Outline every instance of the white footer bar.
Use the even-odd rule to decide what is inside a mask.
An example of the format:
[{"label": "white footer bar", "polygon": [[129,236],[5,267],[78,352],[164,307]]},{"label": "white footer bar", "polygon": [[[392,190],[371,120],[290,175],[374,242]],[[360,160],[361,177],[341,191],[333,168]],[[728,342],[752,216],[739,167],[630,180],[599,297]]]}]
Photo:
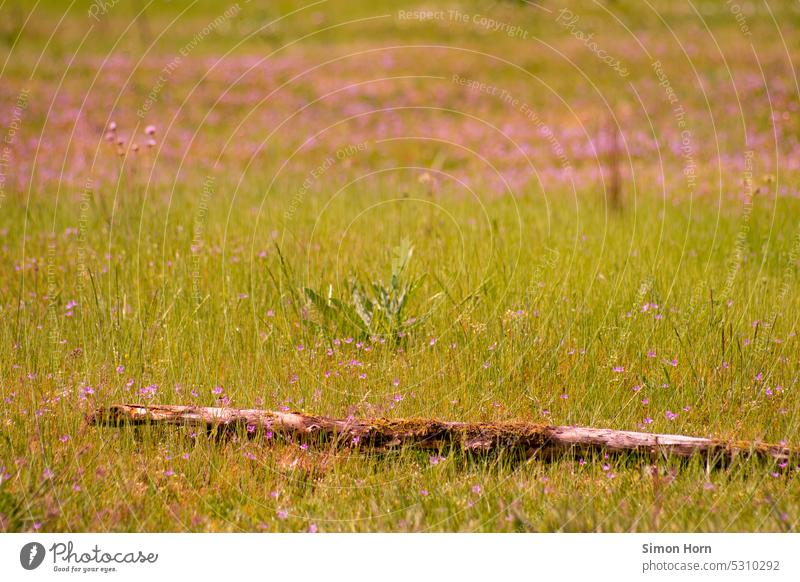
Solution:
[{"label": "white footer bar", "polygon": [[431,580],[481,581],[504,580],[616,580],[800,580],[800,534],[174,534],[1,534],[0,539],[0,571],[7,580],[94,579],[141,582],[154,575],[159,581],[175,575],[175,580],[310,580],[338,581]]}]

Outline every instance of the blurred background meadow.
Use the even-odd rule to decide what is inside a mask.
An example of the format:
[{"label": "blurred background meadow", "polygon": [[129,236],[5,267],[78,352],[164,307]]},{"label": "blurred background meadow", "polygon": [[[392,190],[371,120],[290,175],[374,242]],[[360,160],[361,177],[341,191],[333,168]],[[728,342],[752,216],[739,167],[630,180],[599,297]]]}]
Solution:
[{"label": "blurred background meadow", "polygon": [[404,450],[388,455],[316,449],[240,433],[222,442],[184,428],[89,428],[83,417],[96,406],[119,403],[220,405],[303,411],[339,417],[418,417],[478,421],[520,420],[799,444],[798,325],[800,314],[800,92],[796,69],[800,5],[787,1],[629,1],[271,2],[3,0],[0,11],[0,531],[792,531],[800,524],[800,464],[741,460],[710,469],[702,460],[567,457],[551,462]]}]

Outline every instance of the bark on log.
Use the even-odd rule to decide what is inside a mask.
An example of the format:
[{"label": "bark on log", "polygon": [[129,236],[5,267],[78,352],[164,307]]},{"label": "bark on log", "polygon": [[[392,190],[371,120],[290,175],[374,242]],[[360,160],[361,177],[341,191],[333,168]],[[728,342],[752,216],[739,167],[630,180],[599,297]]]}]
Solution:
[{"label": "bark on log", "polygon": [[332,442],[340,446],[385,451],[407,445],[431,450],[454,445],[469,451],[491,451],[510,449],[545,455],[596,451],[659,454],[687,457],[697,454],[728,459],[736,455],[786,459],[799,453],[784,446],[755,442],[722,440],[671,434],[658,434],[572,426],[554,426],[520,422],[489,423],[473,422],[451,422],[423,419],[338,419],[295,412],[281,412],[253,409],[164,405],[143,406],[121,404],[96,409],[86,420],[93,425],[154,424],[187,425],[205,429],[244,430],[249,427],[307,441]]}]

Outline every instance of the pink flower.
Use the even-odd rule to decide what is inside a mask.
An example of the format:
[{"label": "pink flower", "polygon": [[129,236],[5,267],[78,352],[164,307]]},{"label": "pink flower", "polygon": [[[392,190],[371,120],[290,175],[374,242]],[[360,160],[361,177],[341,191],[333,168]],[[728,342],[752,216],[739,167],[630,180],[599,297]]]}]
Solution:
[{"label": "pink flower", "polygon": [[482,490],[482,487],[479,485],[473,485],[471,489],[472,493],[477,494],[475,495],[481,494]]},{"label": "pink flower", "polygon": [[43,472],[43,479],[47,480],[52,479],[55,475],[53,471],[49,468],[45,468]]},{"label": "pink flower", "polygon": [[156,129],[154,125],[149,125],[145,127],[144,133],[147,135],[153,135],[156,133]]},{"label": "pink flower", "polygon": [[288,516],[288,512],[285,510],[278,510],[276,514],[279,519],[286,519]]},{"label": "pink flower", "polygon": [[625,371],[625,368],[622,366],[616,366],[613,368],[613,372],[617,373],[621,373]]},{"label": "pink flower", "polygon": [[155,395],[158,389],[157,385],[153,384],[142,388],[139,391],[141,395],[151,397]]},{"label": "pink flower", "polygon": [[678,414],[673,412],[669,410],[667,410],[665,414],[667,419],[671,421],[677,418],[678,416]]}]

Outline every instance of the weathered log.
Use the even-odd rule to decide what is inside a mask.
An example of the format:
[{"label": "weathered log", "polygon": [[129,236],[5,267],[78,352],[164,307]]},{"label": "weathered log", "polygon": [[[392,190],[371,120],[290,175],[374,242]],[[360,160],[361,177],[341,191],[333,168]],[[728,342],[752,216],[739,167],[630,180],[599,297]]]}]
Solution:
[{"label": "weathered log", "polygon": [[310,441],[333,442],[341,446],[385,451],[405,445],[428,449],[438,449],[448,446],[458,446],[468,451],[493,451],[509,449],[546,455],[561,454],[567,452],[582,453],[602,451],[618,453],[663,454],[688,458],[697,454],[727,459],[737,455],[784,459],[799,452],[783,446],[757,442],[731,441],[671,434],[657,434],[629,431],[571,426],[555,426],[521,422],[486,423],[478,422],[450,422],[422,419],[338,419],[295,412],[281,412],[253,409],[164,405],[121,405],[97,408],[87,419],[90,424],[118,426],[124,424],[162,424],[185,425],[208,429],[260,431]]}]

